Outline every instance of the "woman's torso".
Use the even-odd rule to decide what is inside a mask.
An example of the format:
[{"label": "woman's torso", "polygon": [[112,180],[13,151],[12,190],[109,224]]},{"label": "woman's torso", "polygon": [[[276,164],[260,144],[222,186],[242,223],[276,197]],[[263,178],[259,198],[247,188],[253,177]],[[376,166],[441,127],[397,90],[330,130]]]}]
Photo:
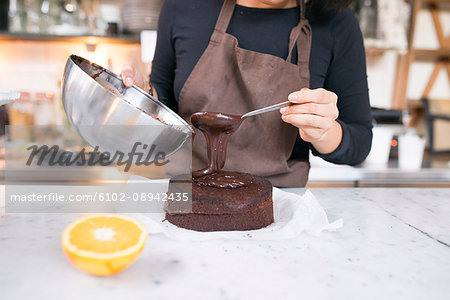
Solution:
[{"label": "woman's torso", "polygon": [[[165,6],[166,13],[161,15],[163,25],[159,29],[159,43],[166,46],[157,48],[152,70],[151,81],[156,88],[163,101],[176,110],[180,92],[190,74],[207,47],[224,0],[166,0]],[[299,7],[284,9],[268,9],[250,8],[237,5],[229,25],[227,32],[237,38],[241,48],[272,55],[286,59],[288,52],[289,33],[299,20]],[[354,18],[351,12],[347,10],[338,14],[335,10],[329,10],[320,17],[312,17],[307,15],[313,32],[310,59],[310,88],[326,87],[330,66],[336,53],[336,26],[346,27],[345,23],[352,22]],[[295,158],[308,159],[309,144],[297,138],[292,157]],[[160,87],[158,83],[167,82],[169,77],[172,81],[172,86]],[[173,59],[173,70],[167,69],[169,59]],[[297,50],[293,49],[292,62],[297,60]],[[360,90],[364,91],[365,86],[361,86]],[[309,11],[316,8],[308,7]]]}]

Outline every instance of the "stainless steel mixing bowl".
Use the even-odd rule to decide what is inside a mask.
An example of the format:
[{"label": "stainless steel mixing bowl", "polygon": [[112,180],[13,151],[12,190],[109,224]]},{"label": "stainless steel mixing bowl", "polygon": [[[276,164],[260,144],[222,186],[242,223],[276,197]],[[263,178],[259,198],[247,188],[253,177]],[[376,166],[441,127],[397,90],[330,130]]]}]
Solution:
[{"label": "stainless steel mixing bowl", "polygon": [[98,146],[101,151],[129,153],[136,142],[156,146],[154,153],[162,152],[169,156],[181,148],[186,141],[190,140],[193,131],[191,127],[179,116],[163,104],[136,86],[129,88],[124,86],[120,77],[109,71],[79,56],[72,55],[68,58],[65,68],[62,87],[62,95],[64,107],[68,118],[82,138],[93,147]]}]

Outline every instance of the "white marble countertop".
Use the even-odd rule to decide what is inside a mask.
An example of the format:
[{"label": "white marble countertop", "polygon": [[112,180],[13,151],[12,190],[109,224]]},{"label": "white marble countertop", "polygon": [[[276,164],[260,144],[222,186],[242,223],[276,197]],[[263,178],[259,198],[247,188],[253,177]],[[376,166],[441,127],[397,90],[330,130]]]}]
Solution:
[{"label": "white marble countertop", "polygon": [[[64,256],[60,244],[60,236],[65,226],[79,216],[75,214],[6,214],[0,210],[0,299],[173,299],[450,299],[450,189],[311,189],[332,220],[344,218],[344,227],[336,232],[324,232],[318,238],[304,234],[295,239],[280,241],[247,241],[215,240],[200,242],[182,242],[169,240],[161,235],[151,235],[139,260],[128,269],[113,277],[99,278],[82,273],[73,267]],[[303,189],[293,189],[298,193],[303,193]]]},{"label": "white marble countertop", "polygon": [[439,184],[445,187],[450,187],[450,168],[423,168],[415,171],[398,169],[399,168],[365,168],[340,165],[339,166],[327,167],[312,167],[309,174],[308,179],[309,182],[320,181],[334,182],[335,181],[341,181],[368,183],[384,183],[385,186],[399,183],[408,184],[426,183],[433,184]]}]

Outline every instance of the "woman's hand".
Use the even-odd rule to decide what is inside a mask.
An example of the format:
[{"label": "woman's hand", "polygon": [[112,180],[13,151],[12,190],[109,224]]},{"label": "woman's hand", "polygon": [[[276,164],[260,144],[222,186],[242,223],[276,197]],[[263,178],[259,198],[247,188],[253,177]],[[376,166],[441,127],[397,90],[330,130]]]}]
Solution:
[{"label": "woman's hand", "polygon": [[342,139],[342,129],[340,125],[336,120],[339,114],[337,106],[337,95],[334,93],[321,88],[312,90],[304,88],[301,90],[290,94],[288,99],[293,105],[281,108],[282,120],[299,128],[299,134],[303,140],[311,143],[317,151],[323,154],[327,154],[333,152],[339,145]]},{"label": "woman's hand", "polygon": [[150,90],[149,89],[149,85],[148,83],[144,78],[144,77],[137,69],[134,65],[130,63],[126,63],[123,67],[121,72],[120,75],[125,86],[130,88],[133,84],[146,91]]}]

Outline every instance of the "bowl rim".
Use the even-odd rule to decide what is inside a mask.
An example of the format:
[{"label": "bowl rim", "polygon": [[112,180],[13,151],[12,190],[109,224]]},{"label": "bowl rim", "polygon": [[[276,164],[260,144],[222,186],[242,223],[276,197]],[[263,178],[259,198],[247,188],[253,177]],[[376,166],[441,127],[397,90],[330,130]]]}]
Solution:
[{"label": "bowl rim", "polygon": [[[96,80],[87,72],[77,64],[76,59],[83,61],[88,63],[96,68],[100,69],[104,72],[118,80],[122,81],[121,77],[117,75],[113,72],[103,67],[80,56],[73,54],[71,54],[68,59],[71,63],[84,73],[98,85],[109,92],[111,95],[117,96],[117,95]],[[194,131],[190,124],[186,122],[183,118],[163,103],[152,96],[137,86],[133,84],[132,86],[126,89],[134,89],[140,93],[146,98],[151,101],[156,105],[167,111],[182,123],[179,125],[172,125],[173,126],[178,126],[183,125],[190,131],[187,133],[193,133]],[[140,108],[132,102],[120,97],[121,100],[130,105],[142,113],[144,108]],[[161,121],[161,123],[166,126],[170,126],[171,124],[167,124]]]}]

